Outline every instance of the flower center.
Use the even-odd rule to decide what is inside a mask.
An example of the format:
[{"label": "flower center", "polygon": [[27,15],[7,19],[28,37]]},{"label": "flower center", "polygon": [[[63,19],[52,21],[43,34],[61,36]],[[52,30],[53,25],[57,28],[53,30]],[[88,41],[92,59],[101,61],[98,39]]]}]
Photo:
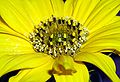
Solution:
[{"label": "flower center", "polygon": [[88,34],[88,30],[79,23],[79,22],[68,17],[61,18],[57,18],[53,16],[52,17],[48,19],[49,20],[43,22],[43,21],[37,26],[35,26],[34,30],[30,35],[29,37],[35,51],[38,52],[42,52],[52,56],[53,58],[57,58],[55,57],[62,55],[67,55],[74,56],[80,49],[81,45],[85,42],[86,42],[86,38]]}]

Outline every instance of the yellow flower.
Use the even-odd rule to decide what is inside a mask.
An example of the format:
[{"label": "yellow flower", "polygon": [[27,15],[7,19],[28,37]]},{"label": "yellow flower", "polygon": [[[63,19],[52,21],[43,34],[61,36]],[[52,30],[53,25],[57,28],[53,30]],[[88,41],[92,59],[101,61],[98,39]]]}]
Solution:
[{"label": "yellow flower", "polygon": [[65,3],[61,0],[4,0],[0,0],[0,16],[1,14],[0,23],[0,76],[1,76],[8,72],[20,69],[19,73],[17,75],[10,78],[9,82],[44,82],[52,76],[50,75],[54,75],[56,82],[89,82],[89,73],[84,63],[85,62],[91,63],[99,68],[114,82],[120,82],[119,78],[116,74],[116,68],[113,60],[108,56],[100,52],[111,52],[115,51],[118,55],[120,51],[120,17],[115,16],[120,9],[120,0],[67,0]]}]

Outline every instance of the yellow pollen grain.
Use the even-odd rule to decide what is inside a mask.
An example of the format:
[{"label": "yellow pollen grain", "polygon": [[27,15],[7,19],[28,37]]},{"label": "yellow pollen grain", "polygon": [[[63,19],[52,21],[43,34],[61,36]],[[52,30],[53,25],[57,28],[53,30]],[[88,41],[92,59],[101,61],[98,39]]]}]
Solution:
[{"label": "yellow pollen grain", "polygon": [[43,29],[45,29],[45,27],[43,26],[40,27]]},{"label": "yellow pollen grain", "polygon": [[63,45],[66,45],[66,41],[65,42],[64,40]]},{"label": "yellow pollen grain", "polygon": [[78,44],[76,40],[74,43],[77,44]]},{"label": "yellow pollen grain", "polygon": [[81,30],[80,26],[79,29],[80,30]]},{"label": "yellow pollen grain", "polygon": [[35,32],[38,33],[40,32],[36,29]]},{"label": "yellow pollen grain", "polygon": [[73,22],[73,26],[76,26],[76,24],[77,23]]},{"label": "yellow pollen grain", "polygon": [[75,36],[75,32],[74,33],[73,31],[72,36]]},{"label": "yellow pollen grain", "polygon": [[58,42],[61,42],[62,41],[60,37],[58,40]]},{"label": "yellow pollen grain", "polygon": [[50,42],[50,45],[53,45],[53,42]]},{"label": "yellow pollen grain", "polygon": [[49,37],[52,38],[53,38],[53,34]]},{"label": "yellow pollen grain", "polygon": [[69,21],[68,19],[68,24],[71,25],[70,19]]},{"label": "yellow pollen grain", "polygon": [[72,42],[75,42],[76,38],[74,38],[73,37]]},{"label": "yellow pollen grain", "polygon": [[40,36],[43,37],[43,35],[44,34],[40,33]]},{"label": "yellow pollen grain", "polygon": [[51,22],[54,20],[51,18],[48,20]]},{"label": "yellow pollen grain", "polygon": [[64,32],[64,38],[68,37],[67,36]]}]

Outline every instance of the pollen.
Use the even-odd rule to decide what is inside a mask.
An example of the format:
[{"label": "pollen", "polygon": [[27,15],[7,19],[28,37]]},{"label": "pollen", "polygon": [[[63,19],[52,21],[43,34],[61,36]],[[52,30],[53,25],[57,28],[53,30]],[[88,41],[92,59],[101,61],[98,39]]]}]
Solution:
[{"label": "pollen", "polygon": [[77,21],[68,17],[57,17],[51,16],[48,20],[44,21],[41,21],[38,25],[34,27],[34,29],[32,33],[30,33],[29,38],[34,50],[39,53],[45,53],[52,56],[54,58],[55,58],[61,55],[67,55],[72,56],[76,55],[77,52],[80,51],[81,45],[85,43],[87,41],[87,37],[89,33],[88,29],[87,29]]}]

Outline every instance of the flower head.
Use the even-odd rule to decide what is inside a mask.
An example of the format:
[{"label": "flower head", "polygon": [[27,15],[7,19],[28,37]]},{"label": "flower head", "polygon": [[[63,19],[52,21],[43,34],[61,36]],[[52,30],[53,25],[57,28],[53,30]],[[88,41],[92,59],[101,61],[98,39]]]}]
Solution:
[{"label": "flower head", "polygon": [[65,3],[61,0],[22,0],[24,1],[18,0],[5,0],[0,2],[0,13],[1,17],[0,24],[0,47],[1,45],[0,52],[0,76],[11,71],[20,69],[19,73],[15,76],[11,77],[9,81],[12,82],[45,82],[52,75],[54,76],[56,81],[59,82],[63,81],[64,82],[73,82],[71,81],[80,82],[89,82],[89,73],[85,64],[83,63],[86,62],[91,63],[99,68],[114,82],[119,82],[120,80],[116,73],[116,68],[113,60],[108,56],[100,52],[111,52],[115,51],[118,55],[120,51],[120,45],[119,47],[120,41],[120,18],[116,16],[116,15],[120,8],[120,1],[118,0],[67,0]]}]

